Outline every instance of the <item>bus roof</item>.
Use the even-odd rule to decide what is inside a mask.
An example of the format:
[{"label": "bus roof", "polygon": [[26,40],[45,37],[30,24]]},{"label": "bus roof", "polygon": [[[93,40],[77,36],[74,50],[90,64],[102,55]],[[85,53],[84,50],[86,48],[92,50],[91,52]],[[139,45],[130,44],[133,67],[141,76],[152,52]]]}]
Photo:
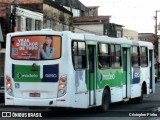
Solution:
[{"label": "bus roof", "polygon": [[147,46],[149,49],[153,49],[153,44],[150,42],[143,41],[139,41],[139,46]]},{"label": "bus roof", "polygon": [[30,31],[16,32],[7,34],[7,35],[14,36],[30,35],[58,35],[62,36],[63,34],[65,35],[67,34],[70,38],[75,40],[90,41],[95,41],[111,43],[122,44],[134,45],[141,46],[146,46],[150,49],[153,49],[153,44],[149,42],[136,40],[129,40],[126,38],[116,38],[105,36],[101,36],[93,34],[83,33],[74,33],[70,31],[55,31],[51,29],[43,29],[39,31]]}]

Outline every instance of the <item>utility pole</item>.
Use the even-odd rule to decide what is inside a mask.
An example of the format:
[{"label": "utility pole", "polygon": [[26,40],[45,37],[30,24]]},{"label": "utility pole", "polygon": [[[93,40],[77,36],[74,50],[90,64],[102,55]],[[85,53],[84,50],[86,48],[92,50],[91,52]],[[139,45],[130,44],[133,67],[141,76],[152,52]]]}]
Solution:
[{"label": "utility pole", "polygon": [[71,20],[71,31],[73,31],[73,18],[72,5],[72,0],[69,0],[69,2],[70,12],[72,13]]},{"label": "utility pole", "polygon": [[11,32],[15,32],[16,30],[16,0],[14,0],[11,6],[11,11],[10,18],[11,28]]},{"label": "utility pole", "polygon": [[159,11],[156,10],[155,23],[155,35],[157,35],[157,12]]},{"label": "utility pole", "polygon": [[158,31],[157,30],[158,26],[156,25],[158,24],[157,20],[158,16],[157,18],[157,13],[160,12],[160,10],[156,10],[155,23],[155,35],[157,35]]}]

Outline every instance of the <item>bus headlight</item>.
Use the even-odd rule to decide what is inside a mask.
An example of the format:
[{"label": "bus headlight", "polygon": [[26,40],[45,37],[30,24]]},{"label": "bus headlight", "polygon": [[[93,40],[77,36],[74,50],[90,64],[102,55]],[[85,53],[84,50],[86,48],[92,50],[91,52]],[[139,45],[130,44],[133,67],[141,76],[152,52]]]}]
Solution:
[{"label": "bus headlight", "polygon": [[64,75],[60,77],[58,91],[58,95],[56,96],[60,97],[66,94],[67,84],[67,75]]}]

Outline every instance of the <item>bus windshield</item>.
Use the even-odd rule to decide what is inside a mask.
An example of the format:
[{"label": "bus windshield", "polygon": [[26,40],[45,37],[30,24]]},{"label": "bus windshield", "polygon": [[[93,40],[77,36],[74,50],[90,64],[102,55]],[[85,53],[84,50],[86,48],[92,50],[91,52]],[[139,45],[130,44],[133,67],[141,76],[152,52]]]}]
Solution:
[{"label": "bus windshield", "polygon": [[10,54],[12,59],[19,60],[50,60],[57,59],[61,57],[61,37],[59,36],[49,36],[51,35],[45,36],[30,36],[26,35],[28,36],[20,36],[12,37],[11,42],[11,54]]}]

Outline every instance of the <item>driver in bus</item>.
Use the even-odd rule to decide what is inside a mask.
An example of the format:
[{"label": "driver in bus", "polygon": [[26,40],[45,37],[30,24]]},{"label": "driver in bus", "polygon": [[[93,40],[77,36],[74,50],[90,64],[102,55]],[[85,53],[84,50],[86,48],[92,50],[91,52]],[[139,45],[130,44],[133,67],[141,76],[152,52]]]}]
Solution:
[{"label": "driver in bus", "polygon": [[53,37],[51,36],[47,36],[46,35],[45,42],[44,44],[40,46],[38,53],[38,59],[43,59],[41,60],[46,59],[52,59],[53,57],[54,52],[55,54],[55,49],[53,47]]}]

